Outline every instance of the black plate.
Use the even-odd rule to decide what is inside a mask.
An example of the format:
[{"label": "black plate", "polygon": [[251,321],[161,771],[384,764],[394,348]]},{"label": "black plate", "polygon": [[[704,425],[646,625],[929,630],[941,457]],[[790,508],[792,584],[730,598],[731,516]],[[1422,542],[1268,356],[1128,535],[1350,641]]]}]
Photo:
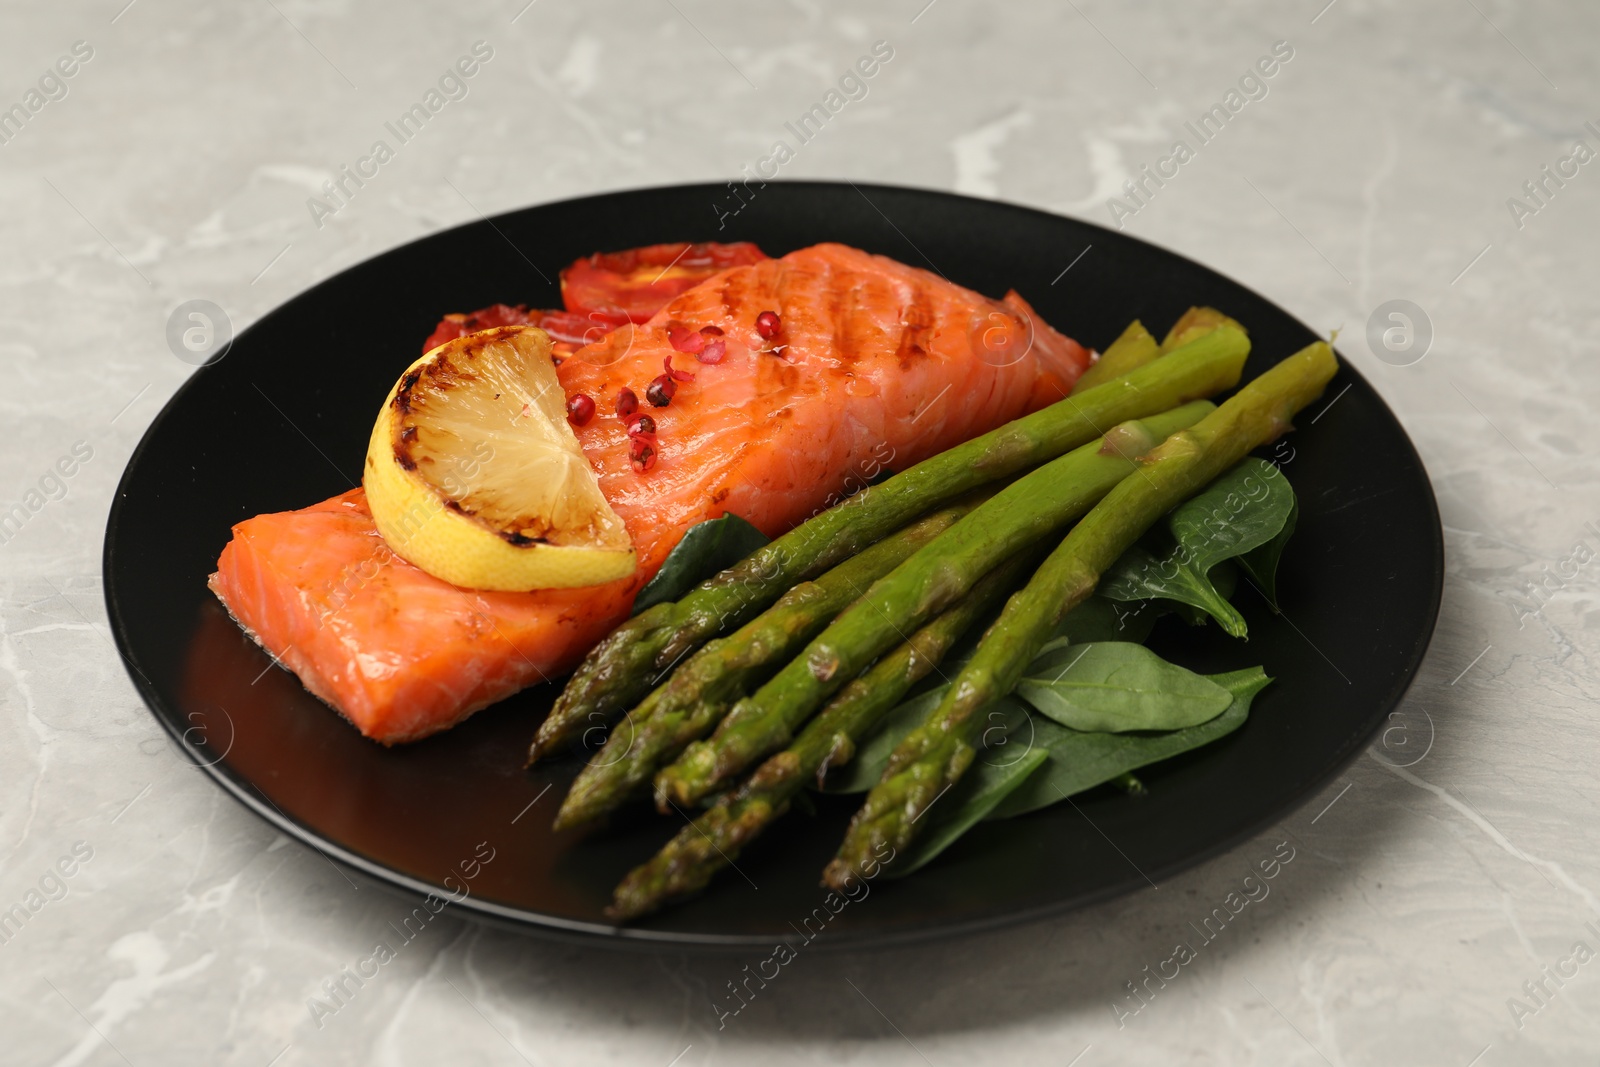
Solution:
[{"label": "black plate", "polygon": [[[1309,329],[1258,295],[1200,265],[1117,232],[1024,208],[928,191],[828,183],[771,183],[741,208],[724,184],[639,190],[534,207],[430,236],[356,266],[299,295],[242,333],[222,359],[196,372],[156,419],[128,464],[108,520],[104,563],[109,619],[136,685],[162,724],[231,794],[274,825],[341,862],[413,891],[471,890],[458,906],[543,929],[617,941],[766,946],[827,915],[817,875],[839,841],[853,802],[826,797],[751,849],[703,897],[620,932],[601,917],[611,886],[679,827],[645,814],[586,837],[552,835],[548,820],[578,765],[568,758],[525,774],[521,756],[553,695],[548,686],[518,694],[444,735],[392,751],[366,741],[239,632],[205,587],[231,524],[258,513],[303,507],[355,485],[376,406],[443,313],[501,302],[558,306],[558,269],[590,251],[686,239],[753,240],[773,255],[830,239],[929,267],[988,295],[1017,288],[1061,331],[1101,348],[1134,316],[1163,329],[1191,304],[1215,304],[1250,326],[1255,348],[1245,378],[1314,339]],[[978,828],[914,878],[874,885],[870,897],[833,915],[816,944],[851,947],[967,931],[1059,911],[1144,886],[1209,857],[1280,819],[1320,788],[1356,754],[1412,682],[1435,624],[1442,587],[1442,537],[1431,485],[1407,436],[1368,383],[1347,366],[1290,440],[1289,474],[1303,508],[1280,578],[1285,618],[1274,617],[1252,593],[1241,596],[1252,639],[1235,643],[1213,628],[1158,631],[1161,652],[1207,672],[1263,663],[1278,682],[1259,697],[1246,727],[1219,743],[1143,774],[1150,795],[1136,800],[1101,789],[1069,804]]]}]

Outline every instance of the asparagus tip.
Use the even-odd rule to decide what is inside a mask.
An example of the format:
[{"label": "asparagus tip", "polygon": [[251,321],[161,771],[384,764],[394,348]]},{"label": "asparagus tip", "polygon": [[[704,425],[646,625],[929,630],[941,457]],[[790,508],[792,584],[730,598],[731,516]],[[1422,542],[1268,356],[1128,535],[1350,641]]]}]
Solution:
[{"label": "asparagus tip", "polygon": [[588,801],[586,796],[575,793],[569,793],[552,823],[552,828],[557,831],[567,830],[591,821],[598,813],[594,805]]},{"label": "asparagus tip", "polygon": [[660,904],[651,902],[648,897],[642,899],[625,897],[620,888],[612,903],[606,906],[603,912],[605,918],[615,924],[625,923],[656,910]]},{"label": "asparagus tip", "polygon": [[859,876],[852,865],[840,858],[835,858],[825,867],[821,882],[821,887],[837,891],[842,891],[850,887],[851,879]]},{"label": "asparagus tip", "polygon": [[530,767],[536,762],[551,755],[565,742],[574,735],[569,720],[563,718],[559,704],[540,725],[530,743],[526,766]]}]

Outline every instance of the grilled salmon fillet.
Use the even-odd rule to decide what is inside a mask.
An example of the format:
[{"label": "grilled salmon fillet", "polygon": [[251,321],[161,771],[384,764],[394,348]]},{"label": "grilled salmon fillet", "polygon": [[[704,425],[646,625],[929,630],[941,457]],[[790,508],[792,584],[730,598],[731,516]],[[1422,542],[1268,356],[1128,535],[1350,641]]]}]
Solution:
[{"label": "grilled salmon fillet", "polygon": [[[626,525],[639,558],[634,576],[601,586],[511,594],[461,589],[436,579],[389,552],[376,531],[359,488],[300,511],[261,515],[236,525],[209,584],[241,626],[312,691],[372,739],[392,745],[443,730],[514,691],[567,672],[597,640],[627,616],[634,597],[691,525],[732,511],[774,537],[886,467],[898,470],[1063,397],[1091,360],[1088,352],[1044,323],[1015,292],[998,302],[908,265],[835,243],[724,271],[679,296],[644,324],[622,326],[563,360],[557,372],[564,391],[594,398],[600,414],[575,431],[605,494]],[[635,471],[623,421],[614,414],[615,397],[630,387],[656,422],[660,453],[651,470]],[[672,347],[670,334],[712,326],[722,330],[727,352],[720,362],[704,364]],[[646,386],[668,365],[694,374],[663,408],[645,402]],[[755,322],[764,310],[780,316],[777,335],[763,340]]]}]

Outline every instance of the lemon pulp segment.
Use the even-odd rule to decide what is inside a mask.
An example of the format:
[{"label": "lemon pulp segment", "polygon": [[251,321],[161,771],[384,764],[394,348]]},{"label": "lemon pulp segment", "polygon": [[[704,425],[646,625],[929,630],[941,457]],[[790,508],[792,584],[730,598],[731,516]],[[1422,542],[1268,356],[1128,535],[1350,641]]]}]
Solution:
[{"label": "lemon pulp segment", "polygon": [[436,347],[407,369],[391,390],[375,423],[362,478],[377,529],[394,552],[437,578],[467,588],[514,591],[599,584],[632,574],[636,559],[625,527],[600,490],[598,480],[566,419],[566,398],[557,378],[548,336],[537,327],[505,326],[467,335]]}]

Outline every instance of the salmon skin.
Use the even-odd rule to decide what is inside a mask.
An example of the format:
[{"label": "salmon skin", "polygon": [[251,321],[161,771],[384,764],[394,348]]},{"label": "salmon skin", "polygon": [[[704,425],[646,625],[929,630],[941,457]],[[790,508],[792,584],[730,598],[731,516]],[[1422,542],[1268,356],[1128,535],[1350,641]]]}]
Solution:
[{"label": "salmon skin", "polygon": [[[914,267],[835,243],[724,271],[677,297],[646,323],[622,326],[564,359],[556,371],[565,392],[594,398],[599,413],[576,433],[606,496],[626,525],[639,558],[634,576],[598,587],[513,593],[464,590],[440,581],[392,554],[378,535],[359,488],[299,511],[261,515],[236,525],[209,584],[241,626],[310,690],[371,738],[389,745],[425,737],[526,686],[562,675],[627,614],[634,598],[690,526],[732,511],[775,537],[885,468],[901,469],[1063,397],[1091,360],[1088,352],[1044,323],[1015,292],[997,302]],[[658,457],[651,470],[634,470],[624,422],[614,414],[616,396],[627,386],[657,423]],[[674,349],[670,337],[709,327],[721,329],[726,352],[720,362],[705,363]],[[692,373],[665,407],[650,405],[646,387],[667,367]],[[765,310],[779,315],[778,333],[764,340],[755,322]]]}]

